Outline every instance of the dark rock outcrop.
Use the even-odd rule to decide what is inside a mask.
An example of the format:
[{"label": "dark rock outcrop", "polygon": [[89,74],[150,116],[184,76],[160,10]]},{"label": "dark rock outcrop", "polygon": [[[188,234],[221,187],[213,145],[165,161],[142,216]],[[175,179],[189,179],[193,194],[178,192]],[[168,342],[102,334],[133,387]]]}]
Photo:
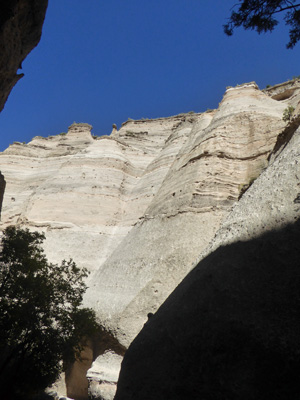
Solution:
[{"label": "dark rock outcrop", "polygon": [[23,61],[31,50],[38,44],[41,36],[43,24],[48,3],[48,0],[1,0],[0,5],[0,111],[2,110],[7,99],[13,87],[24,74],[18,74],[17,72],[21,67]]},{"label": "dark rock outcrop", "polygon": [[0,171],[0,220],[1,218],[1,212],[3,199],[5,188],[6,182],[3,175],[2,175]]}]

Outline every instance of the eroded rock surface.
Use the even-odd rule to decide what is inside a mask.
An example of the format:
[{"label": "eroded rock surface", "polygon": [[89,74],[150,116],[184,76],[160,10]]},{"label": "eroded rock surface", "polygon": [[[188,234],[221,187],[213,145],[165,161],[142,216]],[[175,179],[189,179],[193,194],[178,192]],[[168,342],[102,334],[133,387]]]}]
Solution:
[{"label": "eroded rock surface", "polygon": [[[300,251],[298,243],[300,231],[300,129],[294,130],[293,135],[289,135],[285,143],[269,156],[270,164],[242,196],[224,220],[214,238],[200,256],[199,262],[146,325],[126,353],[121,372],[116,400],[139,399],[174,399],[191,398],[265,400],[273,398],[293,399],[299,392],[299,378],[300,366],[298,334],[300,327],[298,316],[300,307],[300,298],[298,288],[300,281],[299,259]],[[292,120],[287,129],[294,125]]]},{"label": "eroded rock surface", "polygon": [[30,52],[38,43],[41,36],[43,24],[48,3],[48,0],[8,0],[1,2],[0,7],[0,111],[2,110],[9,94],[13,87],[24,74],[18,74],[18,71],[21,67],[23,61]]},{"label": "eroded rock surface", "polygon": [[[15,224],[46,232],[46,252],[49,259],[55,262],[72,257],[78,265],[88,267],[91,272],[88,283],[89,288],[85,297],[85,305],[94,308],[106,334],[114,340],[108,340],[93,353],[93,358],[99,356],[88,373],[94,396],[111,396],[116,379],[116,365],[109,371],[107,359],[118,360],[149,318],[166,299],[212,244],[212,239],[222,231],[236,204],[240,204],[255,183],[255,179],[267,168],[270,160],[275,163],[273,151],[276,146],[281,149],[285,145],[287,124],[281,119],[286,105],[299,103],[299,83],[294,87],[291,95],[280,101],[272,98],[270,93],[260,91],[254,82],[227,90],[217,110],[196,114],[186,114],[153,120],[128,121],[117,131],[115,126],[111,135],[95,138],[91,134],[91,127],[87,124],[73,124],[67,133],[47,138],[37,137],[27,144],[16,143],[0,154],[0,164],[7,183],[2,216],[2,225]],[[102,369],[108,376],[114,376],[111,382],[102,375]]]}]

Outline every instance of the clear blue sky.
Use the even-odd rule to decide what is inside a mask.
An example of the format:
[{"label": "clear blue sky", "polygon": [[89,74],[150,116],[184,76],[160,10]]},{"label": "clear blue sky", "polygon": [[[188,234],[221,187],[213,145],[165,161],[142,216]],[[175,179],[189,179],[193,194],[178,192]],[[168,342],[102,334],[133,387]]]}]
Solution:
[{"label": "clear blue sky", "polygon": [[299,44],[292,50],[286,50],[285,45],[288,41],[288,31],[282,23],[272,34],[259,35],[239,28],[231,38],[224,35],[222,26],[230,14],[230,9],[237,0],[50,0],[41,41],[23,63],[24,78],[14,88],[0,117],[1,151],[14,141],[29,141],[36,135],[47,136],[67,131],[68,126],[74,122],[87,122],[93,125],[93,134],[110,134],[113,122],[118,126],[129,117],[134,119],[163,117],[193,110],[197,112],[218,106],[226,87],[255,80],[260,88],[287,80],[299,74]]}]

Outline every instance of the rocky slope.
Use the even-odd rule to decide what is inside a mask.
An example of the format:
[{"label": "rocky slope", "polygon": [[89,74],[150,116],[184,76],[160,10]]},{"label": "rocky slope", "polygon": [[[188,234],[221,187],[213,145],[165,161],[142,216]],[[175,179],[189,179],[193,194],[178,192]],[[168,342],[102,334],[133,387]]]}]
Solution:
[{"label": "rocky slope", "polygon": [[[244,211],[238,211],[256,185],[255,179],[264,174],[276,163],[274,151],[278,154],[292,138],[298,124],[297,118],[288,124],[282,120],[283,110],[290,104],[297,108],[300,94],[299,82],[292,81],[263,92],[253,83],[227,89],[218,109],[198,114],[186,114],[153,120],[127,121],[118,132],[115,128],[110,136],[93,138],[89,124],[73,124],[67,134],[47,138],[37,137],[27,144],[15,143],[0,155],[0,166],[7,183],[2,212],[2,225],[15,224],[46,232],[46,249],[49,260],[56,261],[71,257],[79,264],[91,270],[84,304],[95,309],[104,331],[100,340],[90,345],[85,365],[74,365],[67,377],[68,395],[77,399],[86,398],[80,387],[90,363],[95,360],[88,374],[92,396],[100,398],[113,398],[121,361],[126,349],[147,321],[193,267],[196,261],[208,254],[231,237],[228,232],[236,225],[235,218],[239,218],[242,224]],[[258,215],[248,212],[253,228],[249,228],[247,239],[264,229],[257,229],[257,221],[270,230],[278,218],[284,224],[288,218],[279,216],[275,204],[267,222],[258,211],[265,215],[273,203],[273,177],[270,181],[269,201],[265,207],[261,197],[255,197],[252,204]],[[118,399],[129,396],[122,385],[127,378],[126,363]],[[141,383],[151,383],[141,374]],[[129,361],[137,353],[129,351]],[[136,393],[133,383],[128,393]],[[238,237],[232,233],[232,242]],[[143,367],[146,376],[149,371]]]},{"label": "rocky slope", "polygon": [[41,36],[43,24],[48,3],[48,0],[11,0],[7,1],[2,1],[0,5],[0,111],[2,110],[9,94],[14,85],[25,75],[17,71],[21,68],[23,61],[30,52],[38,43]]}]

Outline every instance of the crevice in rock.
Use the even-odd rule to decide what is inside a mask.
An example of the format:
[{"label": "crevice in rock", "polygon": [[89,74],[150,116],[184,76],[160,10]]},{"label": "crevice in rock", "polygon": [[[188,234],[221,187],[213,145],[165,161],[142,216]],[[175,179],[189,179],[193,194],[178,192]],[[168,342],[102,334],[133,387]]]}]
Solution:
[{"label": "crevice in rock", "polygon": [[288,143],[289,143],[300,124],[300,114],[296,114],[298,115],[294,116],[282,132],[278,135],[277,140],[273,149],[268,157],[268,161],[270,161],[274,155],[275,156],[277,152],[282,152]]},{"label": "crevice in rock", "polygon": [[199,160],[202,158],[206,157],[207,158],[211,157],[224,158],[222,159],[236,160],[245,161],[250,160],[254,160],[269,153],[269,151],[258,153],[253,156],[241,157],[235,157],[225,153],[225,152],[220,151],[215,153],[210,153],[210,155],[207,151],[203,151],[205,152],[201,154],[192,158],[184,164],[181,168],[185,167],[189,164]]},{"label": "crevice in rock", "polygon": [[0,171],[0,221],[1,219],[1,212],[3,199],[5,190],[6,182],[3,175],[2,175]]},{"label": "crevice in rock", "polygon": [[298,87],[294,88],[291,88],[284,91],[280,93],[276,94],[270,97],[273,99],[278,101],[282,101],[287,99],[291,97],[294,93],[297,88],[298,90]]},{"label": "crevice in rock", "polygon": [[114,336],[113,333],[107,330],[103,327],[102,327],[98,334],[93,338],[93,350],[94,358],[98,357],[101,353],[102,354],[108,349],[112,350],[117,354],[124,356],[125,353],[127,349],[122,345],[119,342]]}]

